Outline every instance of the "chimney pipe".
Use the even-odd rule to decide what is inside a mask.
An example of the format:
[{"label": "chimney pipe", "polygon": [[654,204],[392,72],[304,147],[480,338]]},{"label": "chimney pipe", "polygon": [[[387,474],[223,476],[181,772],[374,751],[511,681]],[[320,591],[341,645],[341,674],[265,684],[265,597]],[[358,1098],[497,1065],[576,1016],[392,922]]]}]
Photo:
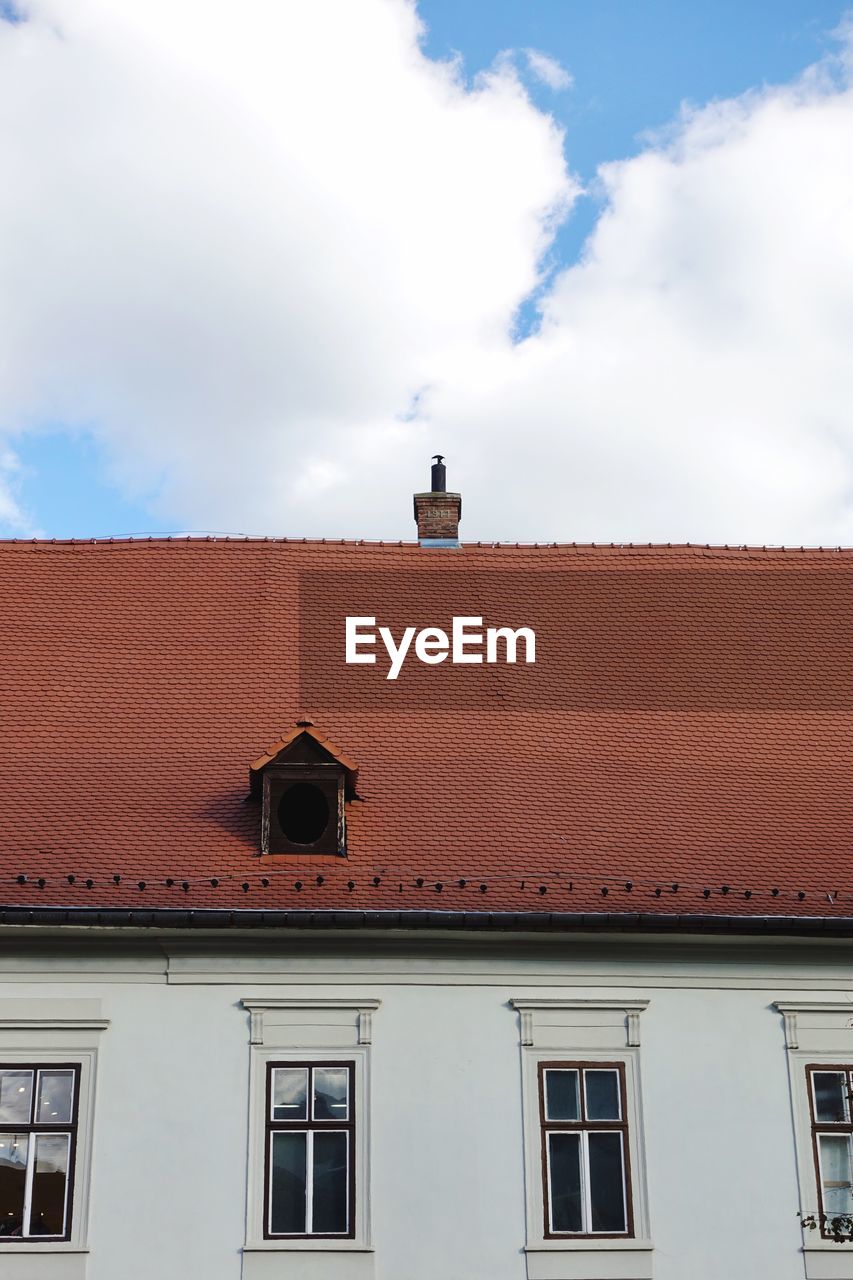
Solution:
[{"label": "chimney pipe", "polygon": [[431,491],[424,493],[415,493],[414,498],[414,515],[418,528],[418,537],[421,547],[459,547],[458,527],[461,518],[462,500],[460,494],[446,492],[446,469],[443,455],[433,455],[434,459],[431,469]]}]

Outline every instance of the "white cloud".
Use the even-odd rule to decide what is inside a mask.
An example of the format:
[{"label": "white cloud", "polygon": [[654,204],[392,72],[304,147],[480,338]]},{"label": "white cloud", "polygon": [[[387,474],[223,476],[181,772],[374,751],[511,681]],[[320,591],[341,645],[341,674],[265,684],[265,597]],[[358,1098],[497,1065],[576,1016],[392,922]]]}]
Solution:
[{"label": "white cloud", "polygon": [[156,516],[173,527],[375,537],[412,537],[410,493],[424,484],[430,453],[447,453],[450,481],[465,491],[465,537],[853,542],[853,95],[840,60],[791,85],[691,112],[638,156],[602,170],[605,209],[582,261],[545,290],[542,331],[515,346],[510,337],[517,307],[536,286],[554,227],[576,196],[553,121],[533,107],[512,68],[503,63],[469,90],[455,65],[430,62],[419,50],[417,17],[403,0],[314,0],[309,6],[247,0],[238,10],[220,0],[32,0],[27,24],[0,24],[0,111],[17,125],[0,136],[4,189],[0,205],[0,418],[9,432],[56,420],[89,427],[109,448],[117,481],[137,494],[157,485]]},{"label": "white cloud", "polygon": [[41,531],[34,528],[28,514],[21,505],[18,498],[21,468],[19,457],[11,448],[0,446],[0,529],[4,525],[18,535],[30,537],[39,535]]},{"label": "white cloud", "polygon": [[556,91],[563,91],[569,89],[573,83],[573,78],[560,64],[556,59],[540,51],[528,47],[524,52],[529,70],[534,76],[548,87]]},{"label": "white cloud", "polygon": [[0,346],[4,352],[0,404],[7,430],[48,419],[90,426],[112,450],[116,479],[140,492],[166,474],[158,505],[164,518],[191,524],[261,529],[374,531],[389,523],[390,503],[372,504],[363,474],[376,447],[390,450],[380,469],[400,467],[399,452],[429,458],[429,433],[402,422],[422,388],[456,375],[475,351],[504,346],[514,311],[535,284],[551,221],[570,204],[576,188],[565,172],[558,128],[531,106],[516,76],[504,67],[466,90],[456,67],[423,57],[414,9],[398,0],[315,0],[308,6],[249,0],[239,10],[223,0],[31,0],[29,23],[0,26],[0,109],[17,124],[0,139],[5,188],[0,215]]}]

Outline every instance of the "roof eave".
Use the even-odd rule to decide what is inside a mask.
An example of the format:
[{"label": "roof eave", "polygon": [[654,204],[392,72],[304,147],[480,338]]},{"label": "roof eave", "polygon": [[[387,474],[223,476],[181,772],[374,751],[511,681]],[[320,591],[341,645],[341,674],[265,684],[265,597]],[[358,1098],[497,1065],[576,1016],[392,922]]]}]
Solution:
[{"label": "roof eave", "polygon": [[124,910],[115,908],[16,905],[0,907],[0,926],[174,929],[208,929],[216,932],[241,929],[382,930],[521,932],[617,932],[701,934],[717,933],[770,936],[853,937],[853,916],[824,917],[627,913],[405,911],[204,909],[153,908]]}]

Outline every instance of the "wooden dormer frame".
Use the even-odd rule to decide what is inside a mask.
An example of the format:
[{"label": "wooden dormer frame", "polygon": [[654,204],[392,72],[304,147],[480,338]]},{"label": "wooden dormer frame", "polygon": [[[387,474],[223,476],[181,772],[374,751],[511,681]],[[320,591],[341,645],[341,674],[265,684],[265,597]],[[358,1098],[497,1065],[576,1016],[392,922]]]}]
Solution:
[{"label": "wooden dormer frame", "polygon": [[[346,856],[346,835],[345,804],[356,796],[357,765],[333,744],[306,724],[298,723],[295,729],[270,747],[250,765],[251,795],[262,800],[260,841],[262,857],[297,856]],[[304,782],[322,793],[329,808],[331,821],[314,843],[297,843],[280,816],[283,799],[294,784]]]},{"label": "wooden dormer frame", "polygon": [[297,739],[304,735],[309,738],[345,770],[348,798],[355,795],[358,773],[358,764],[343,753],[337,746],[317,732],[311,725],[300,723],[289,733],[268,747],[265,752],[250,764],[249,771],[251,793],[256,796],[261,793],[263,772],[269,765],[279,761],[279,757],[296,743]]}]

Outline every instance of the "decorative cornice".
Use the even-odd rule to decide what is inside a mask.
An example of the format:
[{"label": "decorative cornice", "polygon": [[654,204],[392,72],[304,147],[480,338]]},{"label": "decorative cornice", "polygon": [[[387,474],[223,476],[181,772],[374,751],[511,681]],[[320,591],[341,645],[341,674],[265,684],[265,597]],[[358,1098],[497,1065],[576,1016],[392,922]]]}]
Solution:
[{"label": "decorative cornice", "polygon": [[626,1000],[603,998],[569,998],[547,997],[543,998],[514,998],[509,1001],[510,1006],[519,1012],[521,1028],[521,1045],[528,1047],[534,1045],[534,1034],[535,1012],[540,1011],[558,1011],[577,1012],[606,1011],[625,1014],[627,1046],[636,1048],[640,1043],[640,1015],[649,1004],[648,1000]]},{"label": "decorative cornice", "polygon": [[264,1044],[264,1014],[276,1010],[310,1011],[315,1010],[353,1010],[357,1015],[358,1045],[369,1045],[372,1041],[372,1015],[381,1005],[380,999],[370,998],[359,999],[333,998],[270,997],[245,999],[240,1002],[250,1015],[250,1042],[254,1045]]},{"label": "decorative cornice", "polygon": [[108,1028],[111,1020],[102,1018],[52,1017],[37,1017],[15,1016],[4,1017],[0,1014],[0,1031],[7,1030],[48,1030],[52,1031],[77,1030],[104,1030]]},{"label": "decorative cornice", "polygon": [[831,1014],[846,1018],[846,1026],[853,1027],[853,999],[839,1000],[834,1001],[818,1000],[775,1001],[772,1005],[783,1015],[787,1049],[799,1049],[799,1036],[798,1013],[818,1013]]}]

